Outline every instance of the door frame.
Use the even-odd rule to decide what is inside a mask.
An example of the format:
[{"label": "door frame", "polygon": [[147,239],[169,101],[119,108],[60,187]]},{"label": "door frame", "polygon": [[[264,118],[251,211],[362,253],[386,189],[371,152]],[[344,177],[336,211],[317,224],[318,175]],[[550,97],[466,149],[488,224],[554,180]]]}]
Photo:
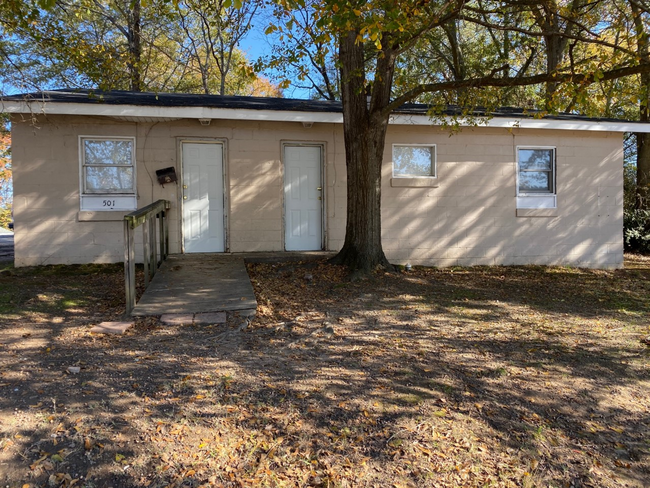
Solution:
[{"label": "door frame", "polygon": [[180,174],[178,179],[179,183],[179,192],[178,197],[180,213],[179,217],[180,227],[179,225],[180,245],[181,253],[185,254],[184,229],[184,201],[183,197],[184,173],[183,148],[183,143],[210,144],[220,144],[222,148],[223,196],[224,200],[223,204],[224,212],[223,220],[224,236],[224,253],[229,252],[230,247],[229,218],[230,210],[229,181],[227,139],[223,138],[187,137],[177,137],[177,159],[179,163]]},{"label": "door frame", "polygon": [[320,250],[326,250],[327,236],[327,227],[326,223],[327,211],[327,191],[325,166],[326,142],[300,141],[286,140],[288,141],[281,141],[281,179],[282,183],[281,188],[282,214],[282,247],[285,253],[286,251],[286,222],[286,210],[285,187],[285,151],[286,147],[318,147],[320,150],[320,175],[322,191],[321,194],[321,245]]}]

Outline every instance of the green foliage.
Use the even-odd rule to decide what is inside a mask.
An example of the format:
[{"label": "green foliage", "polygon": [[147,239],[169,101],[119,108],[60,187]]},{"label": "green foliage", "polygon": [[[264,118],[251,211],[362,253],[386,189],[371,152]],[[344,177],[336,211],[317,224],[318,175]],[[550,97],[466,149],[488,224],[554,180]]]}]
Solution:
[{"label": "green foliage", "polygon": [[0,227],[3,228],[7,228],[9,227],[9,223],[12,222],[11,211],[11,204],[7,204],[2,207],[0,207]]},{"label": "green foliage", "polygon": [[650,210],[637,209],[633,208],[626,208],[624,211],[624,243],[626,251],[636,252],[644,254],[650,254]]},{"label": "green foliage", "polygon": [[628,134],[625,139],[624,144],[624,198],[623,202],[624,210],[624,219],[623,223],[624,231],[624,245],[626,251],[646,254],[650,254],[650,210],[646,210],[637,208],[636,182],[637,170],[636,164],[637,156],[637,149],[636,136],[633,134]]},{"label": "green foliage", "polygon": [[276,78],[280,79],[280,88],[292,87],[303,90],[308,90],[312,98],[318,99],[335,100],[340,99],[340,83],[337,62],[337,53],[336,39],[333,33],[319,27],[320,15],[317,9],[312,6],[293,4],[289,9],[284,2],[277,2],[273,13],[275,20],[266,28],[265,33],[271,41],[271,52],[259,59],[255,66],[257,71],[270,70]]}]

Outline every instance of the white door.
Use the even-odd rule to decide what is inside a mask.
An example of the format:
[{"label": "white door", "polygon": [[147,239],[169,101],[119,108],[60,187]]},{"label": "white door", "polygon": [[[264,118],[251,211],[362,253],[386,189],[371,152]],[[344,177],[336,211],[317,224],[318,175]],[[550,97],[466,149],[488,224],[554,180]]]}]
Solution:
[{"label": "white door", "polygon": [[223,153],[223,144],[211,143],[182,143],[183,174],[183,224],[184,250],[188,253],[215,252],[224,252],[225,248],[224,215]]},{"label": "white door", "polygon": [[284,153],[284,190],[285,212],[285,247],[286,251],[303,250],[322,250],[322,206],[321,175],[321,146],[285,146]]}]

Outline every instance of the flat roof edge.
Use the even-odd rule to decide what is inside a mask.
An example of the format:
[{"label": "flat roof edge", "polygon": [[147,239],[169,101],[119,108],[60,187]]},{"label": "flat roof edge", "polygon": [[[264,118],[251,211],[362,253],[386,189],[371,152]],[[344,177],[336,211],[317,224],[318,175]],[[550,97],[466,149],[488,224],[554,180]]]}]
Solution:
[{"label": "flat roof edge", "polygon": [[[28,101],[0,100],[0,111],[11,114],[52,115],[68,115],[112,117],[176,118],[199,119],[203,118],[219,120],[327,123],[339,124],[343,122],[343,116],[341,112],[232,108],[191,106],[186,107],[119,104],[99,104],[77,103],[36,100]],[[511,128],[614,132],[631,132],[650,133],[650,123],[644,123],[627,121],[584,119],[531,118],[496,115],[488,118],[476,116],[470,120],[460,118],[460,126],[469,127]],[[390,118],[390,125],[441,125],[426,115],[395,113]]]}]

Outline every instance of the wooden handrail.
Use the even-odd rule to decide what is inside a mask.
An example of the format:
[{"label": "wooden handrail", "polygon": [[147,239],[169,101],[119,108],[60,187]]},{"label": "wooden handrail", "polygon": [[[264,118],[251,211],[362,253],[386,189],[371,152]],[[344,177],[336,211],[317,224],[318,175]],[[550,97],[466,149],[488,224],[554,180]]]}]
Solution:
[{"label": "wooden handrail", "polygon": [[[170,202],[166,200],[159,200],[124,216],[125,256],[124,263],[125,275],[126,315],[130,315],[136,303],[135,266],[135,229],[144,223],[143,230],[143,252],[145,283],[145,288],[155,274],[158,267],[166,258],[168,254],[168,236],[167,211],[170,207]],[[160,260],[158,262],[157,247],[159,247]],[[159,227],[156,231],[155,223],[158,219]],[[155,246],[157,239],[160,246]]]}]

